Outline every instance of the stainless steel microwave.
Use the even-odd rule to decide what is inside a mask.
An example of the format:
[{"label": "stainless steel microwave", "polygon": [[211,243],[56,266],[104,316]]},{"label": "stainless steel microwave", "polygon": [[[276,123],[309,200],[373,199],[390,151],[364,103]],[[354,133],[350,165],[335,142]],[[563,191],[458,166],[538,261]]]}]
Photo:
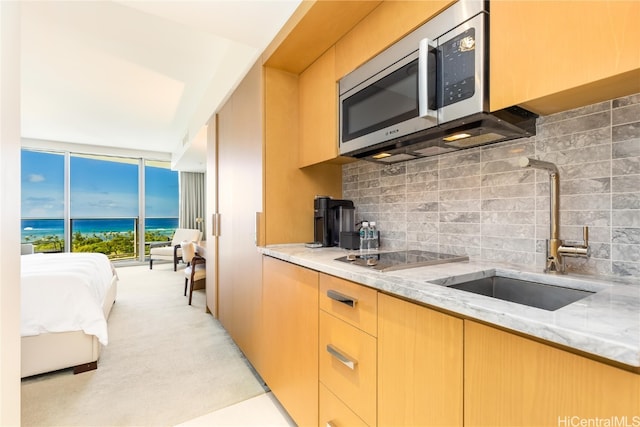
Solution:
[{"label": "stainless steel microwave", "polygon": [[429,21],[346,76],[339,81],[339,154],[388,163],[393,163],[535,134],[535,114],[517,107],[489,114],[488,36],[489,2],[474,0],[459,0]]}]

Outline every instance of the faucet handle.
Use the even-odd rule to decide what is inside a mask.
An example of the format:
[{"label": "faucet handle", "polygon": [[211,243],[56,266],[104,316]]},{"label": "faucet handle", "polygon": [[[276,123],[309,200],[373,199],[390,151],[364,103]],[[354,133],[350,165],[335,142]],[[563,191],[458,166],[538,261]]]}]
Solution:
[{"label": "faucet handle", "polygon": [[586,248],[588,246],[589,234],[589,230],[588,226],[583,226],[583,244]]}]

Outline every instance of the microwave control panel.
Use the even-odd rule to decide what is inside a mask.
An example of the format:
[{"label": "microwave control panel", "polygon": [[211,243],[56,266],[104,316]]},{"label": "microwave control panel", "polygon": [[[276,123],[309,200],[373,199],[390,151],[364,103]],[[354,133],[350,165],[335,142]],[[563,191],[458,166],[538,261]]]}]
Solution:
[{"label": "microwave control panel", "polygon": [[471,28],[451,39],[444,42],[440,43],[439,50],[440,57],[438,63],[439,73],[442,78],[441,94],[440,98],[442,106],[450,105],[473,96],[475,92],[475,28]]}]

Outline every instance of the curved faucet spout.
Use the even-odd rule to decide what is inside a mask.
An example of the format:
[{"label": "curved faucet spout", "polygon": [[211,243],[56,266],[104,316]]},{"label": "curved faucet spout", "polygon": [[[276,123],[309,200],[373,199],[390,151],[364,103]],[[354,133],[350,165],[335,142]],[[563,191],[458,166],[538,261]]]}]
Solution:
[{"label": "curved faucet spout", "polygon": [[563,256],[575,256],[588,257],[590,253],[588,243],[588,227],[584,228],[584,244],[575,246],[564,245],[560,237],[560,179],[558,169],[554,163],[529,158],[525,157],[521,157],[518,162],[521,167],[530,167],[545,170],[549,172],[550,180],[550,237],[547,250],[547,259],[545,272],[564,274],[565,270],[564,260]]},{"label": "curved faucet spout", "polygon": [[548,162],[524,157],[519,158],[519,163],[520,167],[530,167],[538,169],[543,169],[549,171],[547,172],[558,174],[558,170],[555,164]]}]

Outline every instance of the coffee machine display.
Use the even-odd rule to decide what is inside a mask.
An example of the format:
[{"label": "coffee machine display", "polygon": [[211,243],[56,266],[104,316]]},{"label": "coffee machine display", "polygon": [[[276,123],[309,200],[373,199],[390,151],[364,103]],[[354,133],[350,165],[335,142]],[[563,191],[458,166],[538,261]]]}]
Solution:
[{"label": "coffee machine display", "polygon": [[[334,199],[327,196],[316,196],[314,200],[314,238],[316,243],[320,244],[324,247],[340,246],[340,233],[353,233],[355,226],[355,208],[353,202],[349,200]],[[352,250],[358,248],[348,248]]]}]

